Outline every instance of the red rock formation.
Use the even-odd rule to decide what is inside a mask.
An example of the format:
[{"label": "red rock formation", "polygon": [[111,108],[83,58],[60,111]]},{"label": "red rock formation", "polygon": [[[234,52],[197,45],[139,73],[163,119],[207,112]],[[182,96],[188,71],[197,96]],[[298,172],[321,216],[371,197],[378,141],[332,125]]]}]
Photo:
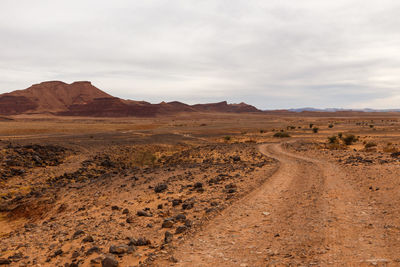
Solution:
[{"label": "red rock formation", "polygon": [[225,101],[220,103],[189,105],[177,101],[165,103],[153,104],[147,102],[141,101],[124,100],[110,95],[98,89],[89,82],[76,82],[69,84],[58,81],[51,81],[33,85],[27,89],[4,94],[0,95],[0,114],[3,115],[52,113],[56,115],[71,116],[119,117],[131,116],[146,117],[161,115],[173,114],[185,112],[248,112],[260,112],[254,107],[244,103],[236,104],[229,104]]}]

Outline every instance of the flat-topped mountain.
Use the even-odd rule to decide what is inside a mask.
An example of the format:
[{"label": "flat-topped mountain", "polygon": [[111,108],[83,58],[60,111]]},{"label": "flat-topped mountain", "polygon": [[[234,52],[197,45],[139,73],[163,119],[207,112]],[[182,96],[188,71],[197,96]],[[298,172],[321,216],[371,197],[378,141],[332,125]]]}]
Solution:
[{"label": "flat-topped mountain", "polygon": [[228,104],[226,101],[218,103],[189,105],[177,101],[171,102],[162,102],[158,104],[153,104],[143,101],[126,100],[111,96],[91,84],[91,82],[85,81],[76,82],[69,84],[59,81],[49,81],[36,84],[24,90],[18,90],[0,95],[0,115],[6,115],[29,114],[51,114],[65,116],[85,116],[108,117],[141,116],[150,116],[163,115],[187,112],[221,112],[223,113],[262,112],[253,106],[244,103],[236,104]]},{"label": "flat-topped mountain", "polygon": [[50,81],[33,85],[25,90],[19,90],[3,94],[0,95],[0,114],[11,115],[25,113],[53,113],[62,112],[68,110],[70,106],[75,105],[87,104],[97,98],[113,98],[113,97],[95,87],[89,82],[85,81],[69,84],[58,81]]}]

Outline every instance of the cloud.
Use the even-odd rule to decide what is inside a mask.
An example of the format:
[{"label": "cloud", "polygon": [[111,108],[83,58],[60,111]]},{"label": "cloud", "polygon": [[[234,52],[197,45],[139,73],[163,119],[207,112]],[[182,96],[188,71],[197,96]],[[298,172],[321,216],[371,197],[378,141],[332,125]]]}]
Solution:
[{"label": "cloud", "polygon": [[91,80],[94,84],[110,93],[121,97],[159,102],[165,100],[177,100],[191,103],[227,100],[233,102],[245,101],[262,108],[282,108],[307,106],[322,107],[350,107],[357,106],[380,107],[380,99],[385,99],[385,105],[397,106],[392,97],[399,91],[400,48],[399,17],[400,3],[391,0],[373,1],[350,0],[328,1],[307,0],[297,1],[181,0],[174,1],[160,0],[135,1],[121,0],[112,1],[98,0],[78,1],[22,0],[18,1],[4,0],[0,2],[0,69],[0,92],[24,88],[44,80],[63,80],[69,82],[77,80]]}]

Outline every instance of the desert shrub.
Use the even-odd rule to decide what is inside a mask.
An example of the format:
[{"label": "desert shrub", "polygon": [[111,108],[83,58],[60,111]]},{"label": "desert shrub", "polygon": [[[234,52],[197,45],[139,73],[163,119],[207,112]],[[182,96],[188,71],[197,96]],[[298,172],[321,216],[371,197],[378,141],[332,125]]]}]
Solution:
[{"label": "desert shrub", "polygon": [[312,123],[310,123],[309,126],[310,129],[313,128],[314,124]]},{"label": "desert shrub", "polygon": [[225,136],[224,139],[226,141],[230,141],[231,140],[231,136]]},{"label": "desert shrub", "polygon": [[263,130],[258,131],[262,134],[263,133],[265,133],[265,131]]},{"label": "desert shrub", "polygon": [[318,127],[313,127],[315,128],[312,128],[313,133],[318,133],[319,129]]},{"label": "desert shrub", "polygon": [[333,128],[335,126],[333,124],[329,124],[328,126],[329,128]]},{"label": "desert shrub", "polygon": [[332,136],[328,137],[328,142],[331,144],[337,143],[338,141],[338,140],[337,136]]},{"label": "desert shrub", "polygon": [[370,128],[374,128],[374,125],[370,124],[372,125],[369,125]]},{"label": "desert shrub", "polygon": [[290,135],[286,132],[278,132],[274,134],[273,137],[279,138],[283,138],[290,137]]},{"label": "desert shrub", "polygon": [[346,135],[343,139],[343,142],[347,145],[351,145],[358,140],[357,137],[351,134],[350,135]]},{"label": "desert shrub", "polygon": [[373,142],[368,142],[363,146],[367,149],[370,148],[378,146],[377,145],[377,144]]},{"label": "desert shrub", "polygon": [[341,132],[339,133],[338,134],[339,139],[342,139],[343,135]]}]

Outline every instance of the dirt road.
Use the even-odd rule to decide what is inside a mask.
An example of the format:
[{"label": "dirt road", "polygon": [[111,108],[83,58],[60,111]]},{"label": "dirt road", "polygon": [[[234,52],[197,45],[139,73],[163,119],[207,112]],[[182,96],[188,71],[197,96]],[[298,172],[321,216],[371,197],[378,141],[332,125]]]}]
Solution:
[{"label": "dirt road", "polygon": [[374,215],[374,208],[360,192],[345,180],[350,175],[334,164],[323,160],[296,155],[283,150],[279,144],[267,144],[259,147],[262,153],[279,160],[280,168],[269,180],[258,189],[223,212],[201,231],[178,247],[174,255],[179,261],[175,266],[317,266],[396,266],[394,259],[397,252],[392,250],[384,231],[384,217]]}]

